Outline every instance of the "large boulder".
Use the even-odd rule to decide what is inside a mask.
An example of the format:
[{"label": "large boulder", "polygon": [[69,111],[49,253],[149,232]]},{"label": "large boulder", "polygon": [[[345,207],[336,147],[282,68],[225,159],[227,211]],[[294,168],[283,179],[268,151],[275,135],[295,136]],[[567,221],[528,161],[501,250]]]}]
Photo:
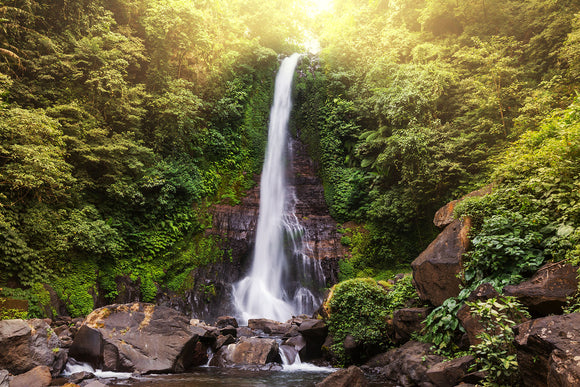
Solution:
[{"label": "large boulder", "polygon": [[484,196],[492,192],[493,185],[489,185],[477,190],[472,192],[456,200],[450,202],[441,208],[437,211],[434,217],[433,222],[437,227],[442,228],[446,227],[454,221],[453,213],[456,206],[467,198]]},{"label": "large boulder", "polygon": [[188,317],[170,308],[143,303],[134,303],[130,304],[116,304],[97,309],[87,316],[84,327],[78,332],[70,349],[71,357],[88,362],[95,368],[113,371],[123,371],[145,373],[182,372],[194,366],[203,364],[207,360],[206,346],[200,342],[207,339],[206,332],[201,325],[191,325]]},{"label": "large boulder", "polygon": [[298,328],[298,332],[304,337],[306,344],[300,351],[300,355],[303,362],[322,357],[322,347],[328,334],[328,328],[323,320],[313,319],[304,319]]},{"label": "large boulder", "polygon": [[48,366],[51,370],[52,375],[57,375],[61,372],[64,365],[62,360],[66,353],[59,350],[60,342],[56,334],[54,334],[50,327],[45,321],[40,319],[22,320],[6,320],[0,321],[0,369],[6,369],[13,374],[22,374],[38,366]]},{"label": "large boulder", "polygon": [[281,363],[278,343],[273,339],[259,338],[255,337],[251,338],[241,337],[238,343],[224,346],[214,355],[210,362],[210,366],[225,367],[236,367],[245,368],[253,366],[265,366],[269,363]]},{"label": "large boulder", "polygon": [[457,277],[462,267],[462,257],[469,245],[468,233],[471,225],[469,218],[462,220],[456,220],[442,231],[432,243],[412,262],[413,274],[413,282],[421,299],[429,302],[438,307],[448,298],[458,296],[460,289],[461,280]]},{"label": "large boulder", "polygon": [[405,387],[418,385],[427,387],[433,385],[430,381],[427,375],[427,370],[433,366],[443,361],[443,357],[433,354],[431,344],[413,341],[409,341],[403,346],[375,356],[364,365],[363,369],[377,374],[377,378],[382,379],[386,382],[396,384]]},{"label": "large boulder", "polygon": [[361,369],[355,366],[350,366],[349,368],[340,370],[333,373],[326,378],[321,382],[316,384],[316,387],[364,387],[368,385],[368,381],[366,379],[364,374]]},{"label": "large boulder", "polygon": [[527,386],[563,386],[580,386],[580,312],[567,315],[551,316],[528,321],[516,326],[514,330],[516,335],[515,340],[518,362],[522,378]]},{"label": "large boulder", "polygon": [[527,307],[532,314],[542,316],[562,313],[562,308],[566,303],[568,297],[573,295],[578,290],[577,267],[563,262],[548,264],[539,269],[537,273],[530,279],[517,285],[506,286],[503,291],[505,295],[514,296]]},{"label": "large boulder", "polygon": [[10,383],[10,387],[47,387],[51,384],[52,380],[51,371],[48,366],[38,366],[25,373],[15,376]]},{"label": "large boulder", "polygon": [[394,338],[396,343],[402,343],[408,341],[413,333],[419,333],[424,327],[423,322],[432,310],[431,308],[407,308],[396,310],[393,314]]}]

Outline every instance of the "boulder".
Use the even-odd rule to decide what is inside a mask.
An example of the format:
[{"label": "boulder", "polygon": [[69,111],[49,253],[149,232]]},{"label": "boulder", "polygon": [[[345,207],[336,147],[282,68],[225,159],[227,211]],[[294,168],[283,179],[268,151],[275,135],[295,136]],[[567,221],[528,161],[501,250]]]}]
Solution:
[{"label": "boulder", "polygon": [[442,387],[453,386],[457,385],[460,381],[467,373],[471,365],[475,363],[475,357],[468,355],[448,361],[446,361],[436,364],[429,369],[426,374],[429,379],[435,386]]},{"label": "boulder", "polygon": [[6,369],[13,374],[22,374],[32,369],[37,366],[48,366],[51,370],[52,375],[58,375],[64,366],[60,360],[67,355],[63,352],[59,351],[60,343],[57,336],[52,331],[50,327],[44,320],[38,319],[30,320],[6,320],[0,321],[0,369]]},{"label": "boulder", "polygon": [[440,306],[447,298],[459,296],[461,280],[456,276],[460,273],[462,266],[462,257],[469,245],[468,233],[472,222],[467,218],[463,220],[456,220],[442,231],[437,237],[411,264],[413,271],[413,282],[421,299],[430,302],[436,306]]},{"label": "boulder", "polygon": [[414,341],[409,341],[401,347],[394,349],[382,354],[377,355],[367,362],[363,368],[377,374],[378,378],[390,383],[394,383],[401,386],[430,386],[432,385],[426,373],[428,369],[444,360],[444,358],[433,354],[431,349],[432,345],[427,343],[422,343]]},{"label": "boulder", "polygon": [[412,334],[420,332],[424,327],[423,322],[432,310],[431,308],[406,308],[404,309],[397,310],[393,313],[394,341],[397,343],[403,343],[409,340]]},{"label": "boulder", "polygon": [[568,297],[573,295],[578,289],[578,284],[577,273],[578,267],[562,262],[548,264],[539,269],[537,273],[530,279],[517,285],[506,286],[503,291],[505,295],[517,297],[520,302],[526,306],[533,315],[545,316],[551,314],[561,314]]},{"label": "boulder", "polygon": [[286,345],[284,344],[279,347],[279,351],[284,364],[294,364],[296,360],[297,356],[299,359],[299,354],[297,350],[292,346]]},{"label": "boulder", "polygon": [[522,378],[527,386],[580,386],[580,312],[567,315],[551,316],[528,321],[518,325],[514,328],[518,362]]},{"label": "boulder", "polygon": [[250,337],[255,336],[255,334],[250,328],[246,327],[240,327],[236,329],[236,337]]},{"label": "boulder", "polygon": [[219,335],[216,341],[215,348],[217,350],[219,350],[222,346],[231,344],[235,343],[236,340],[235,339],[232,335],[228,335],[224,336],[225,335]]},{"label": "boulder", "polygon": [[257,338],[258,337],[251,338],[241,337],[238,343],[224,346],[214,355],[210,362],[210,366],[225,367],[237,367],[246,368],[249,366],[264,366],[270,363],[281,363],[278,344],[275,339]]},{"label": "boulder", "polygon": [[322,347],[328,335],[328,328],[323,320],[313,319],[307,319],[302,322],[298,329],[299,333],[303,336],[306,342],[305,347],[300,350],[300,355],[303,362],[322,357]]},{"label": "boulder", "polygon": [[[475,345],[480,343],[480,339],[476,337],[483,332],[484,328],[479,319],[471,314],[471,308],[465,304],[458,310],[457,317],[465,331],[470,345]],[[488,283],[484,283],[474,290],[468,297],[466,301],[470,302],[481,301],[500,296],[499,294],[492,285]]]},{"label": "boulder", "polygon": [[73,373],[70,377],[68,377],[70,383],[74,384],[78,384],[83,381],[85,380],[94,378],[96,376],[92,373],[87,371],[83,371],[81,372],[77,372]]},{"label": "boulder", "polygon": [[214,325],[218,328],[224,328],[228,326],[233,326],[231,327],[238,328],[239,326],[237,321],[234,317],[230,316],[221,316],[219,317],[218,317]]},{"label": "boulder", "polygon": [[10,387],[47,387],[51,384],[52,380],[51,371],[49,367],[45,366],[38,366],[25,373],[15,376],[10,383]]},{"label": "boulder", "polygon": [[10,384],[11,378],[10,373],[6,370],[0,370],[0,387],[9,387],[9,382]]},{"label": "boulder", "polygon": [[234,327],[230,325],[229,325],[219,329],[219,331],[220,335],[224,335],[225,336],[230,335],[234,337],[238,336],[237,335],[237,328]]},{"label": "boulder", "polygon": [[450,202],[441,208],[437,211],[434,217],[433,222],[438,228],[443,228],[450,224],[454,221],[453,213],[456,206],[461,202],[468,198],[473,197],[479,197],[484,196],[492,192],[493,185],[489,185],[477,190],[472,192],[456,200]]},{"label": "boulder", "polygon": [[194,366],[203,364],[203,359],[207,360],[205,345],[197,345],[201,336],[209,332],[200,325],[191,325],[188,317],[170,308],[143,303],[134,303],[130,304],[116,304],[97,309],[87,316],[85,324],[76,336],[70,350],[70,355],[78,360],[88,361],[93,367],[111,371],[120,371],[145,373],[182,372]]},{"label": "boulder", "polygon": [[258,330],[271,335],[283,335],[290,330],[291,324],[287,323],[283,323],[273,320],[261,318],[259,319],[250,319],[248,322],[248,327],[253,330]]},{"label": "boulder", "polygon": [[350,366],[349,368],[340,370],[333,373],[326,378],[321,382],[316,384],[316,387],[363,387],[368,385],[368,381],[366,379],[364,374],[360,368],[355,366]]}]

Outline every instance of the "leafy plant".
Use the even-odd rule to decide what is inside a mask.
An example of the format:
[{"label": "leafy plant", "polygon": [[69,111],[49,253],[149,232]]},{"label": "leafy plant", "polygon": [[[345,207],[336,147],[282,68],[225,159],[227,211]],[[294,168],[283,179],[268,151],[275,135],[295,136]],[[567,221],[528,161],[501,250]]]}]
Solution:
[{"label": "leafy plant", "polygon": [[470,302],[465,303],[471,308],[472,315],[484,326],[484,331],[476,337],[482,342],[471,347],[475,354],[475,363],[472,369],[484,372],[486,376],[484,385],[489,386],[503,385],[510,386],[518,385],[519,379],[519,371],[515,348],[513,343],[514,339],[513,325],[530,316],[522,305],[513,297],[507,297],[492,298],[484,301]]}]

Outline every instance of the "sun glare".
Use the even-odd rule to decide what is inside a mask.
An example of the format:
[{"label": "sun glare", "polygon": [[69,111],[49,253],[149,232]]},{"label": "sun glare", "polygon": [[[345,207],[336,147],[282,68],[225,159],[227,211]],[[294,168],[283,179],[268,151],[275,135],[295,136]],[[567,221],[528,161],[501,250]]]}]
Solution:
[{"label": "sun glare", "polygon": [[312,2],[319,12],[326,11],[330,10],[332,4],[332,0],[311,0]]}]

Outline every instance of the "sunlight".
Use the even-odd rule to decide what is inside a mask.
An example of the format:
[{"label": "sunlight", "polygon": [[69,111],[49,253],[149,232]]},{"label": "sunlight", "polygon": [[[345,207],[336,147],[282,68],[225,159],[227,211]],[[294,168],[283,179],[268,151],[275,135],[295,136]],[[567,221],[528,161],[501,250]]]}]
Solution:
[{"label": "sunlight", "polygon": [[316,8],[318,12],[329,11],[332,5],[332,0],[311,0],[311,1]]}]

